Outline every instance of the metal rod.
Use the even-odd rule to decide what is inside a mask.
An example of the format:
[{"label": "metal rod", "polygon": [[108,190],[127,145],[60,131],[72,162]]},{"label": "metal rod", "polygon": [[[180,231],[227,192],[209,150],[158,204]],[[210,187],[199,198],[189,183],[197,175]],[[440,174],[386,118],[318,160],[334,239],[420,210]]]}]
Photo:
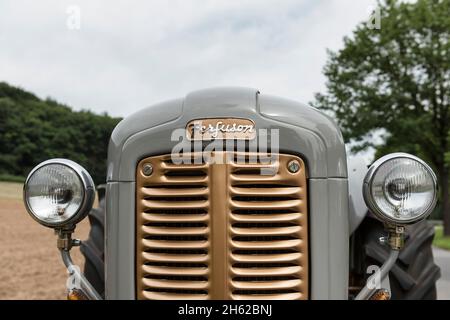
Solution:
[{"label": "metal rod", "polygon": [[394,265],[399,255],[399,251],[394,249],[391,249],[390,254],[388,258],[379,270],[369,277],[366,283],[366,284],[360,292],[356,297],[355,300],[365,300],[371,297],[371,296],[377,289],[376,287],[372,288],[369,288],[368,284],[372,282],[371,281],[377,277],[379,277],[380,281],[381,282],[387,275]]},{"label": "metal rod", "polygon": [[94,300],[102,300],[102,298],[95,289],[79,270],[80,270],[79,267],[74,264],[70,255],[70,251],[66,250],[60,250],[61,252],[62,259],[70,274],[76,276],[80,281],[81,288],[80,289],[87,295],[89,299]]}]

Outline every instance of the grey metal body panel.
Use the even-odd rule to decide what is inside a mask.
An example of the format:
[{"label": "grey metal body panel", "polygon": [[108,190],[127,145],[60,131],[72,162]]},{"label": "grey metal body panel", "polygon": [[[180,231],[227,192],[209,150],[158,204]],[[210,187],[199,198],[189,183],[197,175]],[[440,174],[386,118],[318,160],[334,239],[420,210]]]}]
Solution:
[{"label": "grey metal body panel", "polygon": [[135,182],[107,183],[106,197],[105,238],[105,271],[106,299],[119,299],[124,300],[135,299],[135,235],[135,217],[134,213],[135,201]]},{"label": "grey metal body panel", "polygon": [[350,234],[352,234],[358,227],[368,213],[368,209],[363,196],[363,186],[364,178],[368,170],[367,166],[364,160],[360,157],[349,156],[347,161],[348,165],[349,196],[349,224]]},{"label": "grey metal body panel", "polygon": [[[135,181],[135,167],[138,161],[146,156],[169,153],[178,142],[170,140],[173,130],[177,128],[184,128],[190,120],[202,118],[223,118],[232,117],[247,118],[254,121],[257,129],[280,129],[280,151],[297,150],[307,163],[309,177],[313,178],[340,177],[347,177],[346,156],[342,137],[336,124],[328,117],[314,108],[288,100],[262,95],[256,89],[236,88],[223,88],[219,89],[208,89],[194,92],[186,96],[184,100],[179,99],[149,107],[125,119],[115,128],[110,142],[109,149],[107,181]],[[153,150],[149,155],[149,148]]]},{"label": "grey metal body panel", "polygon": [[306,163],[308,172],[311,257],[311,298],[316,299],[346,299],[348,286],[348,192],[345,148],[338,129],[330,119],[315,109],[294,102],[262,96],[256,89],[229,88],[196,91],[190,94],[183,100],[179,99],[147,108],[121,122],[114,131],[109,145],[106,232],[106,298],[111,299],[135,299],[135,293],[135,215],[135,172],[137,163],[144,157],[170,153],[173,147],[179,141],[171,141],[172,131],[177,128],[184,128],[190,120],[202,118],[247,118],[253,120],[257,128],[280,129],[280,152],[300,155]]},{"label": "grey metal body panel", "polygon": [[348,194],[347,179],[331,178],[329,179],[310,179],[308,184],[309,188],[310,250],[310,259],[311,298],[316,300],[333,299],[348,299],[349,244],[348,221]]},{"label": "grey metal body panel", "polygon": [[[273,96],[264,95],[259,96],[260,113],[264,116],[288,124],[304,128],[318,135],[322,141],[326,151],[326,166],[328,171],[326,174],[327,177],[346,177],[347,173],[345,148],[342,146],[343,138],[341,132],[334,121],[330,118],[316,109],[298,102]],[[311,177],[316,177],[314,168],[310,168],[311,172]],[[312,162],[317,163],[318,158],[309,160]]]}]

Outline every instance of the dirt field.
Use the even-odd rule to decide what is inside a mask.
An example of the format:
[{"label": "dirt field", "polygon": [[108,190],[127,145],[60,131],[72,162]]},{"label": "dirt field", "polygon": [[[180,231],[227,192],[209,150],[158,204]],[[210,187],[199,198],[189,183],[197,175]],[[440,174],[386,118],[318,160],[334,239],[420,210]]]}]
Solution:
[{"label": "dirt field", "polygon": [[[22,184],[0,182],[0,299],[66,299],[65,285],[67,274],[56,247],[56,237],[51,229],[40,226],[27,213],[22,202]],[[78,225],[75,237],[85,239],[89,231],[89,223],[87,219]],[[82,267],[84,263],[79,248],[74,248],[72,254],[75,261]]]}]

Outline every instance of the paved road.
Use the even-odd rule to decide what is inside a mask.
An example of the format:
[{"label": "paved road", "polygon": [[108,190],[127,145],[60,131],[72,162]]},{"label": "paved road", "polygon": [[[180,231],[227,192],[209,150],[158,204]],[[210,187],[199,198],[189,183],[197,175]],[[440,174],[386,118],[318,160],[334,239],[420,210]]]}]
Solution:
[{"label": "paved road", "polygon": [[441,269],[441,278],[437,284],[438,300],[450,300],[450,251],[440,249],[436,248],[433,248],[433,252],[435,260]]}]

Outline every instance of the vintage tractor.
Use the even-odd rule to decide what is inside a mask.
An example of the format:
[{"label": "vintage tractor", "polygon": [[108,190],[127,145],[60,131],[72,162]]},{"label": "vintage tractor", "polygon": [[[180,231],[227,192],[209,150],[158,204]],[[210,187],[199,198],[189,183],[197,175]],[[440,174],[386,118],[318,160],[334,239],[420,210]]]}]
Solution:
[{"label": "vintage tractor", "polygon": [[[29,175],[24,187],[24,199],[28,212],[40,223],[55,230],[58,236],[57,245],[71,276],[68,298],[111,299],[369,299],[436,299],[435,285],[441,270],[434,264],[431,247],[434,231],[425,219],[435,207],[437,196],[436,176],[427,164],[413,155],[398,152],[378,159],[368,169],[361,159],[347,157],[341,132],[332,119],[314,108],[292,101],[262,94],[258,90],[243,88],[217,88],[192,92],[185,97],[153,105],[128,117],[118,124],[111,136],[108,156],[106,185],[99,189],[99,208],[92,209],[95,193],[93,181],[85,169],[70,160],[52,159],[39,164]],[[92,226],[88,240],[83,242],[71,238],[75,227],[88,214]],[[69,249],[79,244],[87,262],[83,274],[72,262]]]}]

